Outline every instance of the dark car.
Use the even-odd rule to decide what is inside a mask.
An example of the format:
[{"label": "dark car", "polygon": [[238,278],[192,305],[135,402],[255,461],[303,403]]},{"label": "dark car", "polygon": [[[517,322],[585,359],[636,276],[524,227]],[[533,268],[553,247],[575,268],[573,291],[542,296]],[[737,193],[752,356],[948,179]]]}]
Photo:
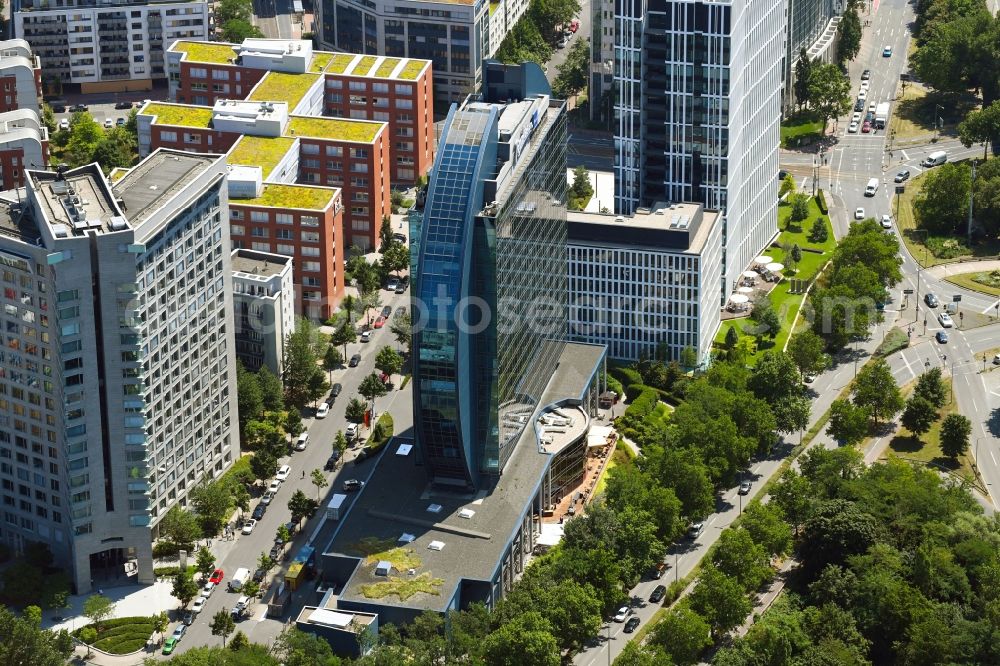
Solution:
[{"label": "dark car", "polygon": [[778,175],[778,180],[781,181],[785,179],[788,175],[788,171],[784,170],[779,170]]},{"label": "dark car", "polygon": [[129,101],[120,101],[115,104],[115,109],[121,110],[126,109],[130,109],[133,107],[133,103]]},{"label": "dark car", "polygon": [[361,360],[361,355],[356,353],[351,358],[348,364],[350,368],[351,367],[357,367]]},{"label": "dark car", "polygon": [[357,479],[348,479],[343,482],[343,491],[355,491],[360,490],[365,486],[364,482]]},{"label": "dark car", "polygon": [[625,624],[623,629],[624,633],[633,633],[637,629],[641,622],[641,619],[638,617],[633,615],[632,617],[627,620]]},{"label": "dark car", "polygon": [[873,111],[867,111],[864,117],[864,121],[870,123],[874,122],[875,118],[875,115]]},{"label": "dark car", "polygon": [[739,495],[748,495],[751,489],[752,485],[750,482],[743,482],[739,485],[738,492]]},{"label": "dark car", "polygon": [[73,112],[81,112],[88,111],[88,105],[81,103],[72,106],[70,110]]},{"label": "dark car", "polygon": [[948,335],[946,331],[941,330],[936,333],[936,339],[939,343],[943,344],[947,343],[949,339]]},{"label": "dark car", "polygon": [[935,294],[931,293],[927,293],[924,298],[925,302],[929,307],[934,308],[939,306],[939,299]]},{"label": "dark car", "polygon": [[275,543],[272,547],[269,553],[269,558],[275,561],[280,561],[283,553],[283,544]]},{"label": "dark car", "polygon": [[865,110],[865,104],[864,100],[857,100],[854,106],[854,111],[857,112],[861,112]]},{"label": "dark car", "polygon": [[407,287],[407,283],[401,280],[397,285],[395,289],[395,294],[401,294],[405,293]]},{"label": "dark car", "polygon": [[910,172],[908,169],[904,169],[897,173],[893,182],[900,183],[904,182],[910,178]]},{"label": "dark car", "polygon": [[654,589],[649,598],[650,603],[660,603],[665,596],[667,589],[664,585],[657,585]]},{"label": "dark car", "polygon": [[406,308],[402,306],[401,306],[395,309],[394,316],[398,317],[406,313]]},{"label": "dark car", "polygon": [[392,307],[387,305],[382,308],[381,315],[382,316],[386,318],[390,317],[392,313]]},{"label": "dark car", "polygon": [[861,80],[869,80],[871,76],[871,70],[869,69],[865,69],[862,74],[861,76]]},{"label": "dark car", "polygon": [[252,514],[252,518],[258,521],[262,519],[267,509],[267,506],[263,504],[258,504],[254,509]]},{"label": "dark car", "polygon": [[334,383],[331,388],[330,396],[336,398],[342,391],[342,385],[339,383]]},{"label": "dark car", "polygon": [[324,465],[324,470],[331,471],[335,469],[340,458],[340,452],[335,450],[330,456]]},{"label": "dark car", "polygon": [[252,578],[255,582],[260,583],[265,579],[267,575],[267,571],[262,568],[258,568],[255,572]]},{"label": "dark car", "polygon": [[407,239],[405,235],[400,233],[394,233],[393,236],[393,240],[397,241],[397,242],[405,244],[407,241]]},{"label": "dark car", "polygon": [[192,611],[186,611],[183,616],[182,620],[184,625],[189,625],[193,624],[195,616]]},{"label": "dark car", "polygon": [[126,119],[122,117],[118,117],[120,118],[117,118],[115,123],[117,127],[122,127],[126,125]]},{"label": "dark car", "polygon": [[67,111],[67,107],[63,104],[56,104],[51,107],[54,113],[64,113]]}]

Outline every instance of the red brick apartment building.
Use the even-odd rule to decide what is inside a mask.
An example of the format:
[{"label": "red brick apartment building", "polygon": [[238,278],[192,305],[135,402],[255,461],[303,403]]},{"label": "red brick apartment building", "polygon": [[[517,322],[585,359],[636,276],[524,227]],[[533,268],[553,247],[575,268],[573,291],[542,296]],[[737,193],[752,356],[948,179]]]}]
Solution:
[{"label": "red brick apartment building", "polygon": [[22,39],[0,40],[0,113],[21,109],[30,109],[39,112],[42,93],[40,58],[33,53],[28,42]]},{"label": "red brick apartment building", "polygon": [[[255,87],[267,84],[268,76],[281,77],[281,85],[271,87],[288,91],[289,114],[318,115],[389,123],[390,159],[389,179],[394,186],[410,186],[432,167],[435,145],[431,61],[343,53],[313,52],[311,42],[304,40],[247,39],[241,44],[187,41],[175,41],[167,51],[167,65],[171,98],[174,102],[207,106],[226,99],[255,99]],[[296,92],[296,88],[309,89],[321,80],[316,96]]]}]

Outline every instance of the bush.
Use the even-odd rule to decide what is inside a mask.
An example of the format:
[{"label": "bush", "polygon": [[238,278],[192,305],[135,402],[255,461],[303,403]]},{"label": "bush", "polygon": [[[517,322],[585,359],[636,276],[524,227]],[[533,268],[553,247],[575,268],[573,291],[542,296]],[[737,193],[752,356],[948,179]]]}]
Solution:
[{"label": "bush", "polygon": [[624,393],[624,389],[622,383],[617,379],[611,375],[607,375],[606,380],[607,390],[615,392],[620,398]]},{"label": "bush", "polygon": [[[173,577],[178,575],[181,571],[179,566],[169,566],[167,567],[160,567],[154,568],[154,575],[160,577]],[[188,572],[193,575],[196,571],[195,565],[189,565],[187,568]]]},{"label": "bush", "polygon": [[825,195],[822,189],[818,189],[815,199],[820,211],[823,215],[828,215],[828,207],[825,199]]},{"label": "bush", "polygon": [[642,384],[643,381],[640,373],[633,368],[622,366],[611,365],[608,370],[609,374],[620,382],[622,386],[628,386],[632,384]]},{"label": "bush", "polygon": [[177,558],[180,549],[188,550],[190,552],[193,548],[193,544],[178,544],[168,541],[160,541],[153,545],[153,555],[154,559]]},{"label": "bush", "polygon": [[972,253],[971,249],[958,238],[950,237],[931,236],[927,238],[925,245],[928,249],[936,258],[943,259],[950,259],[968,255]]},{"label": "bush", "polygon": [[825,217],[819,217],[814,222],[810,230],[809,239],[812,242],[821,244],[826,242],[829,237],[829,228]]}]

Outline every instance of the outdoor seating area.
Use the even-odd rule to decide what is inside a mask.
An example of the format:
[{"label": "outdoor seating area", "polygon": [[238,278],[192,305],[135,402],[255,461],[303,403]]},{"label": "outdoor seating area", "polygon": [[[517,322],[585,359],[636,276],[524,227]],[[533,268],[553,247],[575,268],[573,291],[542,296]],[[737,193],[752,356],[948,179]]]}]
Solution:
[{"label": "outdoor seating area", "polygon": [[769,292],[782,278],[781,273],[784,269],[784,265],[774,261],[772,257],[765,255],[761,255],[755,259],[751,268],[740,275],[736,288],[729,298],[723,313],[723,319],[732,318],[743,316],[751,310],[755,294]]}]

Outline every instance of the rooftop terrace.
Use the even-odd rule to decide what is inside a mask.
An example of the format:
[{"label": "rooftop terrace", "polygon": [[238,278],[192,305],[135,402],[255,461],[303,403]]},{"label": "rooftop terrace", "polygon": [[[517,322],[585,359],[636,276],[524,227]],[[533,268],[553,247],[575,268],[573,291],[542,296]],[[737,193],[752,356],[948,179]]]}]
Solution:
[{"label": "rooftop terrace", "polygon": [[290,209],[323,210],[330,206],[339,192],[338,188],[282,184],[265,184],[259,197],[248,199],[230,199],[230,205],[242,205],[260,207],[269,207]]},{"label": "rooftop terrace", "polygon": [[140,110],[142,114],[157,116],[154,124],[198,128],[210,128],[212,119],[212,108],[206,106],[186,105],[170,103],[149,103]]},{"label": "rooftop terrace", "polygon": [[295,139],[284,137],[267,137],[244,135],[231,149],[227,160],[229,164],[253,166],[261,167],[263,179],[267,180],[274,168],[280,163],[282,159],[295,145]]},{"label": "rooftop terrace", "polygon": [[385,123],[380,122],[323,117],[303,116],[292,116],[286,128],[286,136],[322,138],[365,143],[372,143]]},{"label": "rooftop terrace", "polygon": [[247,100],[260,101],[282,101],[287,102],[290,110],[294,110],[301,100],[320,77],[320,75],[315,73],[295,74],[271,71],[267,73],[248,96]]}]

